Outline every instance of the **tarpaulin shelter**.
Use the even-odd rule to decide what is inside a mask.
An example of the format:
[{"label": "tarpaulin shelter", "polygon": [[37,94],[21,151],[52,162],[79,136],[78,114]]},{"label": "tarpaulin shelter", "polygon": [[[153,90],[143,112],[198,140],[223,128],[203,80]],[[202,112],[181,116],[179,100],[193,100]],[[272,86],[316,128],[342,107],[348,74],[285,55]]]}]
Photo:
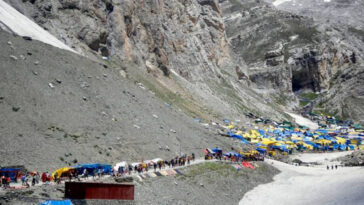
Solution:
[{"label": "tarpaulin shelter", "polygon": [[71,170],[75,170],[74,169],[73,167],[64,167],[62,168],[61,168],[57,170],[51,174],[51,176],[52,180],[57,172],[57,177],[60,177],[58,178],[62,177],[63,174],[63,178],[66,174],[69,174]]},{"label": "tarpaulin shelter", "polygon": [[82,174],[84,172],[85,168],[89,174],[92,176],[96,169],[96,173],[100,167],[103,171],[103,173],[110,174],[111,172],[111,165],[105,164],[82,164],[74,166],[75,170],[80,174]]},{"label": "tarpaulin shelter", "polygon": [[231,156],[242,157],[242,155],[238,153],[234,152],[227,152],[229,153],[224,153],[224,156]]},{"label": "tarpaulin shelter", "polygon": [[222,149],[217,147],[216,147],[211,150],[214,152],[222,152]]},{"label": "tarpaulin shelter", "polygon": [[15,181],[17,176],[18,176],[19,172],[20,172],[20,168],[1,168],[0,171],[0,176],[3,176],[10,177],[12,181]]},{"label": "tarpaulin shelter", "polygon": [[72,204],[71,200],[50,200],[40,203],[40,205],[72,205]]}]

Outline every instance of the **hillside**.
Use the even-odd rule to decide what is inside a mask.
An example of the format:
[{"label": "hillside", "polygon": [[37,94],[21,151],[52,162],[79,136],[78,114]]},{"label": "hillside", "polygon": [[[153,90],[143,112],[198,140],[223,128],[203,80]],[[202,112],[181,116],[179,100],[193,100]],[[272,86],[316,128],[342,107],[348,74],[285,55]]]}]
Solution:
[{"label": "hillside", "polygon": [[[206,129],[172,105],[168,105],[153,94],[150,90],[142,88],[131,80],[122,76],[120,69],[113,68],[104,63],[96,62],[70,52],[61,50],[37,41],[28,41],[1,31],[0,42],[2,49],[0,53],[1,68],[0,83],[0,110],[1,114],[0,137],[2,142],[0,146],[0,165],[24,165],[30,170],[48,171],[68,164],[98,162],[114,164],[116,161],[149,159],[159,157],[169,158],[179,154],[181,148],[183,153],[195,152],[197,156],[201,154],[201,150],[207,147],[218,146],[231,148],[231,141],[216,135],[215,129]],[[171,151],[166,150],[167,145]]]}]

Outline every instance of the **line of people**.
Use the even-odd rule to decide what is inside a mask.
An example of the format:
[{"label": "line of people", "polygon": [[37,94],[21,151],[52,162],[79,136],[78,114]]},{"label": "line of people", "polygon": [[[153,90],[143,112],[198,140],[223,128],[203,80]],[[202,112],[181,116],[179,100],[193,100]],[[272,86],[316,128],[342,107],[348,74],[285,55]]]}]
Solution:
[{"label": "line of people", "polygon": [[168,168],[173,168],[179,166],[183,166],[188,165],[193,161],[195,160],[195,155],[193,152],[190,156],[184,155],[178,158],[178,156],[170,160],[162,160],[154,162],[152,161],[144,163],[135,164],[133,167],[133,165],[121,166],[116,170],[113,167],[112,172],[115,177],[120,176],[127,175],[125,174],[131,175],[132,173],[136,173],[140,174],[144,172],[147,172],[152,169],[156,172],[158,169],[160,170]]},{"label": "line of people", "polygon": [[[336,170],[338,167],[338,165],[331,165],[331,170],[335,169],[334,168],[334,166]],[[327,170],[330,170],[330,166],[328,164],[327,166]]]}]

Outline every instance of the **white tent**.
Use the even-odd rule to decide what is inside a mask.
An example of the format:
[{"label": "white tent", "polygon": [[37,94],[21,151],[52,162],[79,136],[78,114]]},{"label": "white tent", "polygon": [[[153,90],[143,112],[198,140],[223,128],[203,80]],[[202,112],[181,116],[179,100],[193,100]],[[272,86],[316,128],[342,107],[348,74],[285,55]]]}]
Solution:
[{"label": "white tent", "polygon": [[128,165],[126,161],[121,161],[123,162],[116,163],[115,167],[114,165],[114,170],[118,170],[120,166],[121,167],[126,168]]}]

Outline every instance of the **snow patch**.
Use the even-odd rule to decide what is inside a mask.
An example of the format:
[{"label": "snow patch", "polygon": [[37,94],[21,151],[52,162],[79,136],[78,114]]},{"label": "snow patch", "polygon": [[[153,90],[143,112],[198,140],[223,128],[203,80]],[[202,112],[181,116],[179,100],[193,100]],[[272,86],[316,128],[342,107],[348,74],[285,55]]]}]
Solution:
[{"label": "snow patch", "polygon": [[305,126],[313,130],[317,129],[319,128],[317,123],[314,122],[309,119],[303,117],[299,115],[293,113],[285,112],[289,115],[293,118],[294,118],[297,124]]},{"label": "snow patch", "polygon": [[299,36],[300,35],[294,35],[289,37],[290,41],[292,41],[296,40]]},{"label": "snow patch", "polygon": [[235,13],[237,14],[233,14],[227,17],[226,18],[227,21],[229,21],[233,20],[237,18],[241,18],[242,16],[242,14],[240,13]]},{"label": "snow patch", "polygon": [[34,39],[56,47],[76,53],[78,53],[72,49],[59,40],[55,37],[28,18],[6,3],[2,0],[0,0],[0,24],[6,27],[6,30],[10,31],[20,36],[28,36]]},{"label": "snow patch", "polygon": [[273,2],[274,7],[275,6],[279,6],[280,4],[284,4],[282,3],[293,1],[291,0],[277,0]]}]

